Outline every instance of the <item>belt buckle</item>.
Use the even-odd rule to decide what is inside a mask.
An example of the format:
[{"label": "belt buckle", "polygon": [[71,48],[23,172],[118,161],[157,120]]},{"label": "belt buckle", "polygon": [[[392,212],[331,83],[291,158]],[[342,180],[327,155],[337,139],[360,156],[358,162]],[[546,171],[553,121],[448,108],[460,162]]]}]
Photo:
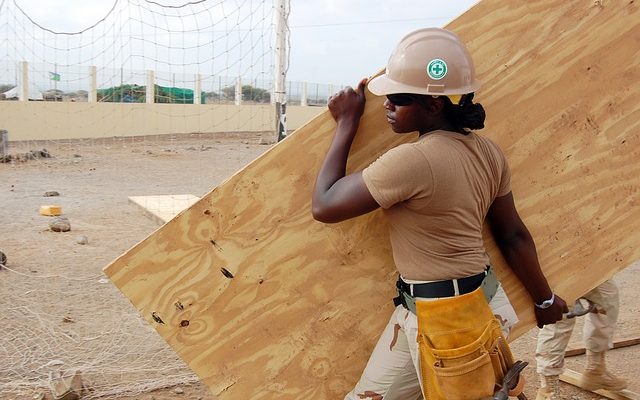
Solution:
[{"label": "belt buckle", "polygon": [[398,279],[396,282],[396,288],[398,293],[401,294],[405,291],[404,290],[403,284],[407,284],[404,282],[403,282],[401,277],[398,277]]},{"label": "belt buckle", "polygon": [[[415,315],[416,313],[416,301],[412,294],[405,290],[405,286],[412,292],[412,284],[406,283],[399,277],[396,283],[396,288],[398,293],[398,297],[394,300],[394,305],[402,304],[407,310],[411,312]],[[398,304],[395,300],[398,299]]]},{"label": "belt buckle", "polygon": [[417,315],[416,310],[416,299],[409,294],[405,292],[402,292],[401,295],[404,299],[407,310],[411,312],[415,315]]}]

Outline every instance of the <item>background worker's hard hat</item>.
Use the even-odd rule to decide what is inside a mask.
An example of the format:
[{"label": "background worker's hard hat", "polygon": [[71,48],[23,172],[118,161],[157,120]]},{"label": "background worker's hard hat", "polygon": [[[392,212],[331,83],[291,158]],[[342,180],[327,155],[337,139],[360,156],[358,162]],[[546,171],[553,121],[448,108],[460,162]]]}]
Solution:
[{"label": "background worker's hard hat", "polygon": [[[412,32],[402,39],[390,57],[385,73],[371,80],[368,85],[369,90],[376,95],[384,95],[398,93],[407,93],[433,95],[461,95],[474,92],[480,87],[480,82],[476,80],[474,64],[468,51],[458,36],[452,32],[441,28],[427,28]],[[449,96],[455,98],[460,96]]]}]

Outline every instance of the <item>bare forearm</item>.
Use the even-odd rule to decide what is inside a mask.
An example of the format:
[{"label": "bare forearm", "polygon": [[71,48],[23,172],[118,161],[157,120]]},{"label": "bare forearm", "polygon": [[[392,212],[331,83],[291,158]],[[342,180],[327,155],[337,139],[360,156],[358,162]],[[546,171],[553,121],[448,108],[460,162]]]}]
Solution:
[{"label": "bare forearm", "polygon": [[346,175],[346,165],[351,146],[359,126],[360,119],[364,112],[366,79],[362,79],[355,91],[348,87],[331,97],[328,106],[329,110],[337,124],[334,137],[317,176],[312,199],[312,215],[316,220],[327,223],[335,223],[367,213],[379,207],[371,195],[359,172]]},{"label": "bare forearm", "polygon": [[527,230],[523,230],[512,235],[511,237],[498,240],[497,243],[505,259],[515,274],[524,285],[534,302],[538,304],[552,297],[552,291],[549,286],[547,281],[541,270],[538,259],[534,241]]},{"label": "bare forearm", "polygon": [[320,201],[322,198],[338,180],[344,177],[346,173],[346,167],[348,155],[354,138],[354,134],[358,127],[358,121],[351,121],[349,122],[339,122],[333,140],[317,177],[314,191],[313,202]]},{"label": "bare forearm", "polygon": [[[535,304],[544,306],[535,306],[534,311],[538,327],[542,328],[545,324],[551,324],[563,318],[563,313],[569,312],[564,299],[554,294],[540,268],[535,244],[528,230],[519,216],[515,207],[512,193],[495,198],[489,210],[488,217],[495,240],[505,259],[530,295]],[[546,305],[542,302],[553,299],[550,305]]]}]

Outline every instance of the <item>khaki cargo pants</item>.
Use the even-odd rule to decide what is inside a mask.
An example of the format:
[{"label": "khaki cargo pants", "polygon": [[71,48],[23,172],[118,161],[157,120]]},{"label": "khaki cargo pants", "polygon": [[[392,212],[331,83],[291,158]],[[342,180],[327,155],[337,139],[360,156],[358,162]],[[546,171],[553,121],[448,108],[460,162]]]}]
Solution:
[{"label": "khaki cargo pants", "polygon": [[[417,338],[418,328],[416,315],[399,305],[395,309],[372,354],[359,381],[351,392],[346,395],[345,400],[416,400],[423,399],[421,384],[420,370]],[[499,286],[495,295],[489,304],[501,325],[503,334],[506,338],[511,328],[517,321],[517,316],[503,289]]]},{"label": "khaki cargo pants", "polygon": [[[585,316],[583,332],[583,338],[586,349],[595,352],[603,352],[613,347],[613,334],[619,311],[619,290],[613,281],[608,280],[582,297],[592,302],[595,306],[594,310]],[[538,332],[536,355],[536,368],[538,373],[545,376],[558,375],[563,372],[565,351],[570,339],[575,323],[575,318],[560,320],[555,324],[546,326]]]}]

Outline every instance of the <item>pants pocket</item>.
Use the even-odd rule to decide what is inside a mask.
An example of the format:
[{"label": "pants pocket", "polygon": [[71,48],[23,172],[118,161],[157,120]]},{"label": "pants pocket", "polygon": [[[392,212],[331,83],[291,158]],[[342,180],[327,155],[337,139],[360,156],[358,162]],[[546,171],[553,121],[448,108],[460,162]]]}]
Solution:
[{"label": "pants pocket", "polygon": [[433,367],[433,370],[436,380],[444,398],[451,400],[475,400],[493,395],[495,378],[491,357],[487,352],[482,349],[475,353],[476,357],[469,357],[470,353],[457,359],[447,359],[447,366],[443,365],[443,360],[438,360]]}]

